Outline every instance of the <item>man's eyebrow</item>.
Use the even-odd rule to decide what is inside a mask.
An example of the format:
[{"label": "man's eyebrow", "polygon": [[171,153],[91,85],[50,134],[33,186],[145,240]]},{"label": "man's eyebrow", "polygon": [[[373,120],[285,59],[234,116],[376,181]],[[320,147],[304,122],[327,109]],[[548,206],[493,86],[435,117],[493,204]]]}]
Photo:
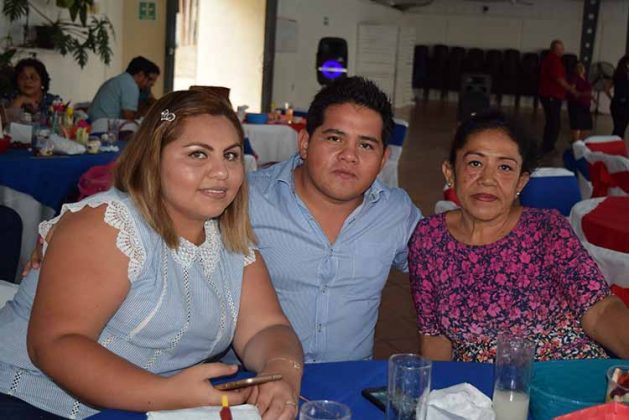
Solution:
[{"label": "man's eyebrow", "polygon": [[[323,129],[322,133],[327,134],[337,134],[343,136],[347,134],[343,131],[335,128],[329,128],[324,130]],[[364,135],[359,135],[360,139],[378,143],[381,143],[380,139],[376,137]]]}]

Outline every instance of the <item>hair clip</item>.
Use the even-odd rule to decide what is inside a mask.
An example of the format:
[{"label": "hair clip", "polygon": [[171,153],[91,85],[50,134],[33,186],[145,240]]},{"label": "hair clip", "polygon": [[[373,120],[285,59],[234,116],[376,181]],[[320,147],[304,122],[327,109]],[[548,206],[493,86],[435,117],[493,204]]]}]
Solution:
[{"label": "hair clip", "polygon": [[160,120],[162,121],[166,121],[170,122],[174,121],[175,117],[176,117],[174,113],[171,112],[167,109],[165,109],[165,110],[161,112],[161,116]]}]

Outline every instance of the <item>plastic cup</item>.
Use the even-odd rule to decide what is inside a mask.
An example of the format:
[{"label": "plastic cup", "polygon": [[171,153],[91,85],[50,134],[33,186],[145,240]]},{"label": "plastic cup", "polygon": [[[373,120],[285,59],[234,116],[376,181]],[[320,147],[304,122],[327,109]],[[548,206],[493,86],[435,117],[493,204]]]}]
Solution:
[{"label": "plastic cup", "polygon": [[351,420],[351,409],[346,405],[335,401],[327,400],[316,400],[314,401],[310,401],[303,404],[300,410],[300,420]]},{"label": "plastic cup", "polygon": [[607,373],[607,383],[608,383],[605,401],[608,402],[612,401],[619,402],[629,405],[629,379],[625,379],[629,374],[629,365],[615,365],[608,368]]}]

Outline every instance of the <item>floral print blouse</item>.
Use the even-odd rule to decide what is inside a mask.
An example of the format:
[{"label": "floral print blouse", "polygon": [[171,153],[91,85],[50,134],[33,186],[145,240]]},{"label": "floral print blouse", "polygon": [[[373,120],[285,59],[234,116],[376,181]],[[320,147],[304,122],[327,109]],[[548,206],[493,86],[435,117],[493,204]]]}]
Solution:
[{"label": "floral print blouse", "polygon": [[499,332],[509,332],[527,336],[536,343],[536,360],[588,358],[607,358],[605,350],[588,337],[581,326],[580,320],[588,308],[611,293],[596,263],[582,246],[565,217],[553,210],[524,208],[515,228],[506,236],[491,244],[479,246],[470,246],[457,241],[448,231],[445,221],[445,213],[420,220],[410,241],[409,262],[412,295],[414,300],[420,334],[431,336],[443,335],[452,342],[453,360],[465,361],[492,362],[495,356],[495,341]]}]

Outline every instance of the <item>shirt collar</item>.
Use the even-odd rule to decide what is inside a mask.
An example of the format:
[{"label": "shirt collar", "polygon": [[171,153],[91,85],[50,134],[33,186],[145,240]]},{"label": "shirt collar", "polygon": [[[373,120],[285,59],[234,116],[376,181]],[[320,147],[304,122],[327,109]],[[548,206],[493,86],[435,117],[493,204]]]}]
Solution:
[{"label": "shirt collar", "polygon": [[[283,183],[289,186],[294,189],[294,169],[303,164],[303,161],[297,152],[293,156],[283,163],[281,168],[275,180],[275,184]],[[378,201],[382,195],[386,197],[391,191],[378,179],[376,179],[364,194],[364,202],[369,202],[373,203]]]}]

